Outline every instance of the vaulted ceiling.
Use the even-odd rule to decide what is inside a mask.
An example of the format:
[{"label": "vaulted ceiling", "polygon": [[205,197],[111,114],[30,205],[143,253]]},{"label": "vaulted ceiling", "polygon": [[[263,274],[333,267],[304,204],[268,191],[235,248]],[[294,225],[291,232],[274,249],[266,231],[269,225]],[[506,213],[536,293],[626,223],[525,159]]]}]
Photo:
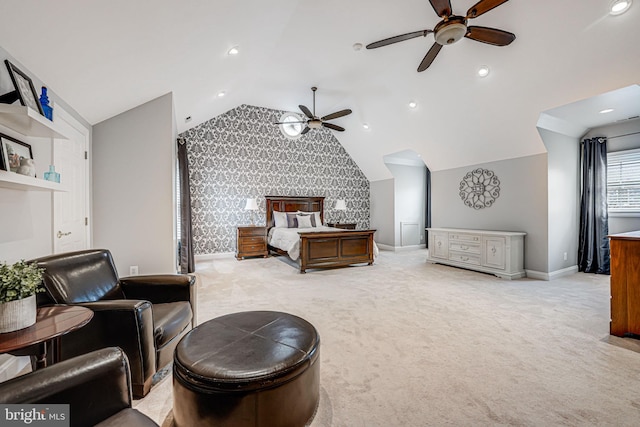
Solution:
[{"label": "vaulted ceiling", "polygon": [[[512,0],[475,19],[468,24],[505,29],[518,37],[510,46],[497,47],[467,39],[443,48],[431,67],[420,73],[415,70],[433,43],[433,34],[372,50],[354,50],[354,43],[366,44],[400,34],[433,28],[440,20],[427,0],[392,2],[385,0],[327,0],[320,2],[297,0],[205,0],[17,1],[0,0],[0,44],[93,125],[168,92],[173,92],[178,127],[180,132],[244,103],[299,112],[298,105],[312,106],[310,86],[318,86],[317,111],[319,115],[350,107],[354,114],[332,121],[348,130],[335,134],[371,181],[390,177],[383,156],[406,150],[416,151],[433,171],[546,152],[536,128],[541,113],[638,83],[640,70],[640,41],[637,30],[640,19],[640,5],[635,4],[625,15],[609,16],[607,0]],[[477,0],[452,0],[453,13],[463,15]],[[489,65],[490,75],[482,79],[476,74],[479,65]],[[231,57],[226,51],[237,45],[240,53]],[[408,107],[409,101],[418,102],[415,110]]]}]

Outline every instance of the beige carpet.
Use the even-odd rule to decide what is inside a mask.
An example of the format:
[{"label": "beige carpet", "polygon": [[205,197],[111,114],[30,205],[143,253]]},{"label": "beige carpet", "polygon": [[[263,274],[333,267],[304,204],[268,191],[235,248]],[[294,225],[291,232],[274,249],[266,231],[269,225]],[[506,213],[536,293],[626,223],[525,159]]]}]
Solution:
[{"label": "beige carpet", "polygon": [[[637,426],[640,422],[640,344],[637,340],[609,337],[609,277],[581,273],[551,281],[524,279],[509,281],[487,275],[425,262],[426,250],[395,253],[382,251],[374,265],[301,274],[281,257],[238,261],[233,258],[217,259],[199,267],[199,322],[233,312],[249,310],[278,310],[298,315],[313,323],[321,335],[321,400],[312,426],[381,426],[474,425],[575,426],[586,425]],[[154,387],[148,396],[133,405],[163,425],[171,425],[171,374]]]}]

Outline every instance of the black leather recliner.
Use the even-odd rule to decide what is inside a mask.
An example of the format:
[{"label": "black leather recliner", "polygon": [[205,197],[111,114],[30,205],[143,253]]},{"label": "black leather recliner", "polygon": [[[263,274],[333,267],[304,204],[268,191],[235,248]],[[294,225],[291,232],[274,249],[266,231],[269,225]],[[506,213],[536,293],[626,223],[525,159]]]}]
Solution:
[{"label": "black leather recliner", "polygon": [[112,347],[88,353],[9,380],[0,384],[0,402],[6,404],[69,404],[70,426],[88,426],[98,424],[102,426],[159,426],[154,421],[132,407],[132,396],[130,386],[128,361],[121,349]]},{"label": "black leather recliner", "polygon": [[44,269],[43,281],[46,291],[38,294],[38,305],[57,304],[81,305],[94,311],[94,317],[86,326],[61,337],[61,361],[104,347],[117,346],[124,350],[130,362],[134,396],[143,397],[149,392],[153,374],[172,360],[175,347],[181,338],[196,325],[196,291],[195,276],[179,274],[144,275],[119,278],[110,251],[102,249],[94,249],[58,254],[32,260]]}]

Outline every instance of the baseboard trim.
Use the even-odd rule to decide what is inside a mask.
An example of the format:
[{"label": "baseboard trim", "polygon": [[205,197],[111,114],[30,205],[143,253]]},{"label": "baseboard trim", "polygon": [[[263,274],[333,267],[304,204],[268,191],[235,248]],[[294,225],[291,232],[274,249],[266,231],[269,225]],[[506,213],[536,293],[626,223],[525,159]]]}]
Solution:
[{"label": "baseboard trim", "polygon": [[390,251],[397,252],[408,251],[422,249],[426,248],[426,244],[417,245],[405,246],[395,246],[383,244],[376,242],[376,244],[380,250]]},{"label": "baseboard trim", "polygon": [[226,252],[222,253],[215,253],[209,254],[195,255],[194,258],[195,262],[203,262],[210,261],[214,259],[226,258],[235,256],[235,252]]},{"label": "baseboard trim", "polygon": [[550,281],[551,280],[570,275],[574,274],[578,272],[578,266],[574,265],[563,269],[547,273],[548,272],[541,272],[533,270],[525,270],[528,278]]}]

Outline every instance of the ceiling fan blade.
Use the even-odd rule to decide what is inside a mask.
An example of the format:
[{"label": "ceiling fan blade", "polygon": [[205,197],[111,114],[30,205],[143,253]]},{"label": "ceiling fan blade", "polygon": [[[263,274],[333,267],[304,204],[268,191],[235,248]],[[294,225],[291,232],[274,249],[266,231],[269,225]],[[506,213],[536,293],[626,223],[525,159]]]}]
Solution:
[{"label": "ceiling fan blade", "polygon": [[321,118],[321,121],[328,120],[330,120],[348,115],[352,113],[352,110],[348,109],[346,109],[328,115]]},{"label": "ceiling fan blade", "polygon": [[508,1],[509,0],[481,0],[471,7],[467,12],[466,16],[468,19],[477,17]]},{"label": "ceiling fan blade", "polygon": [[430,0],[430,2],[435,11],[437,15],[444,18],[450,16],[452,13],[451,1],[447,0]]},{"label": "ceiling fan blade", "polygon": [[331,123],[322,123],[322,126],[326,127],[333,130],[343,132],[341,131],[345,131],[345,128],[341,127]]},{"label": "ceiling fan blade", "polygon": [[309,118],[313,118],[313,116],[311,112],[307,107],[303,105],[299,105],[300,110]]},{"label": "ceiling fan blade", "polygon": [[284,124],[291,124],[302,123],[306,123],[306,121],[288,121],[286,122],[274,122],[273,124],[279,125]]},{"label": "ceiling fan blade", "polygon": [[416,71],[421,72],[427,69],[431,64],[443,46],[436,42],[432,46],[423,59]]},{"label": "ceiling fan blade", "polygon": [[310,130],[311,129],[307,126],[302,130],[301,135],[303,135],[309,132]]},{"label": "ceiling fan blade", "polygon": [[428,34],[434,31],[427,29],[426,30],[418,31],[413,32],[392,37],[375,42],[371,43],[365,47],[368,49],[372,49],[381,47],[403,41],[422,36],[424,37]]},{"label": "ceiling fan blade", "polygon": [[516,36],[512,33],[502,30],[477,26],[469,26],[468,31],[465,37],[481,42],[497,46],[504,46],[508,45],[515,40]]}]

